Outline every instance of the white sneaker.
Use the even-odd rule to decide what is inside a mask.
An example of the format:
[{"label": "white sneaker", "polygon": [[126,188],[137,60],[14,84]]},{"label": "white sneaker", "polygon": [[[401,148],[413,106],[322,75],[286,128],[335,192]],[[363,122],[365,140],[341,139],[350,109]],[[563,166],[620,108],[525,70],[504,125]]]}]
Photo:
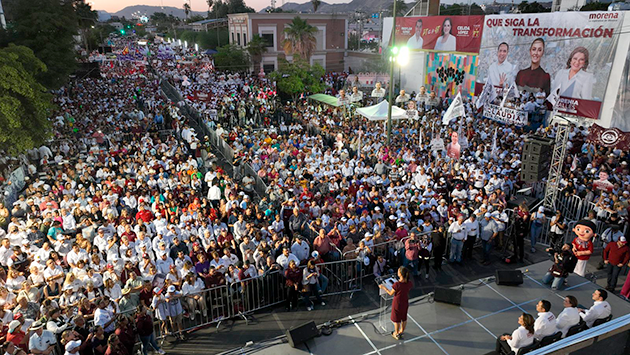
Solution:
[{"label": "white sneaker", "polygon": [[429,274],[426,274],[425,277],[425,279],[429,279]]},{"label": "white sneaker", "polygon": [[308,311],[312,311],[314,309],[312,308],[314,307],[311,306],[307,307],[307,309]]},{"label": "white sneaker", "polygon": [[160,349],[156,351],[159,353],[157,354],[164,355],[165,353],[165,351],[161,349]]},{"label": "white sneaker", "polygon": [[321,305],[324,306],[327,304],[325,302],[321,302]]}]

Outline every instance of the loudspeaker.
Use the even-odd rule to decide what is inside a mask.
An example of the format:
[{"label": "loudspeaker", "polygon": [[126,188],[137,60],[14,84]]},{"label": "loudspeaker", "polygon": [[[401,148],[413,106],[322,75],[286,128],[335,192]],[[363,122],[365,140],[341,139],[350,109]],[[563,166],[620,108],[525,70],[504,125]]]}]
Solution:
[{"label": "loudspeaker", "polygon": [[314,321],[306,323],[287,330],[286,333],[289,343],[293,348],[302,343],[317,336],[318,332],[317,328]]},{"label": "loudspeaker", "polygon": [[518,285],[523,284],[523,276],[522,271],[518,270],[496,270],[495,275],[495,281],[497,285],[503,285],[514,286]]},{"label": "loudspeaker", "polygon": [[529,137],[525,139],[521,159],[521,180],[528,182],[532,182],[539,181],[546,177],[547,177],[552,155],[553,141],[550,139],[538,137]]},{"label": "loudspeaker", "polygon": [[461,303],[462,294],[462,290],[452,289],[448,288],[436,287],[434,291],[434,301],[439,302],[447,303],[459,306]]}]

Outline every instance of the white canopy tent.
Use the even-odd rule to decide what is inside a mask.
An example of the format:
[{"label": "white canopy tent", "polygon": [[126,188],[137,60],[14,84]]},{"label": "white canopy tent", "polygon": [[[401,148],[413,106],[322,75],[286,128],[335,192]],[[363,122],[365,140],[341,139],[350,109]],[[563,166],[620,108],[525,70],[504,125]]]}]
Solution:
[{"label": "white canopy tent", "polygon": [[[384,100],[378,104],[375,105],[357,109],[357,112],[371,121],[382,121],[387,120],[388,110],[388,102]],[[407,117],[406,111],[396,106],[392,106],[392,120],[406,119]]]}]

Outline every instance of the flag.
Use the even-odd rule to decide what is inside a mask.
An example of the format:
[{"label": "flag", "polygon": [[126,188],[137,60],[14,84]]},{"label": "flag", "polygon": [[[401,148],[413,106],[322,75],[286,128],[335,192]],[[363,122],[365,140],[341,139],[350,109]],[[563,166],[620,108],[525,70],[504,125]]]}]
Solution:
[{"label": "flag", "polygon": [[577,164],[578,158],[577,160],[577,155],[573,155],[573,158],[570,170],[571,171],[573,172],[574,171],[577,169]]},{"label": "flag", "polygon": [[510,97],[520,97],[520,94],[515,84],[516,83],[512,83],[510,87],[509,87],[507,91],[504,95],[503,99],[500,106],[503,107],[505,106],[505,103],[509,96]]},{"label": "flag", "polygon": [[122,53],[120,54],[125,55],[129,54],[129,48],[127,47],[125,47],[122,52]]},{"label": "flag", "polygon": [[442,124],[447,125],[450,121],[454,119],[465,115],[465,111],[462,98],[461,97],[461,93],[458,93],[457,95],[448,108],[444,115],[442,119]]},{"label": "flag", "polygon": [[559,87],[552,91],[552,92],[546,99],[546,101],[550,102],[553,108],[555,106],[560,95],[560,85]]},{"label": "flag", "polygon": [[498,127],[494,130],[493,141],[491,151],[491,156],[495,157],[495,153],[497,149],[497,133]]},{"label": "flag", "polygon": [[477,110],[478,110],[485,105],[493,101],[492,95],[493,91],[496,98],[496,90],[494,90],[494,86],[491,82],[490,78],[488,78],[484,86],[483,90],[477,99],[476,104],[475,102],[476,106]]},{"label": "flag", "polygon": [[589,130],[589,134],[587,137],[586,141],[600,147],[610,148],[612,147],[619,150],[626,151],[630,149],[630,132],[625,132],[615,128],[606,128],[602,127],[597,124],[592,124]]},{"label": "flag", "polygon": [[423,131],[424,130],[420,129],[419,134],[419,146],[422,150],[423,135]]}]

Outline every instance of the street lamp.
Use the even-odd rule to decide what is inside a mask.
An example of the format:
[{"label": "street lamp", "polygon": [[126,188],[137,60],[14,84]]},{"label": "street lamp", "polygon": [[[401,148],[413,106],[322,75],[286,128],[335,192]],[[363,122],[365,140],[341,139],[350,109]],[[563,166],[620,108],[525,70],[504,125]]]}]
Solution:
[{"label": "street lamp", "polygon": [[[400,67],[403,67],[407,65],[409,61],[409,48],[406,46],[399,47],[393,46],[390,51],[389,62],[390,60],[390,69],[389,90],[388,105],[387,128],[387,144],[389,145],[391,142],[392,118],[392,106],[394,102],[394,96],[393,92],[394,82],[394,68],[396,64]],[[391,37],[394,38],[394,35]]]}]

